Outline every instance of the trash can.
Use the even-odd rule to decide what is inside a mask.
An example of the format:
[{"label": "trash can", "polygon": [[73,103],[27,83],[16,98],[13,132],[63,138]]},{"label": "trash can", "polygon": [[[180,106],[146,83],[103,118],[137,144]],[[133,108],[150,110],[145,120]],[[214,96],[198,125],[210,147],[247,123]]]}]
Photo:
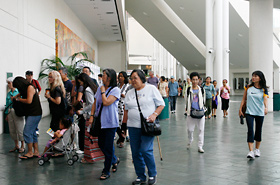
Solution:
[{"label": "trash can", "polygon": [[159,119],[162,120],[170,118],[169,117],[169,103],[168,98],[163,98],[165,103],[165,107],[164,108],[159,116]]},{"label": "trash can", "polygon": [[273,111],[279,111],[280,109],[280,94],[278,93],[273,93]]}]

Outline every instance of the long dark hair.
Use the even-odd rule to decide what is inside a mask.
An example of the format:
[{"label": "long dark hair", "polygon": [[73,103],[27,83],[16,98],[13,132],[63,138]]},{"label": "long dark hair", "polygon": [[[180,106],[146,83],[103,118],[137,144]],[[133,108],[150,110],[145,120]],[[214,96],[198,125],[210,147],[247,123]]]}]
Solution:
[{"label": "long dark hair", "polygon": [[[264,89],[268,88],[266,85],[266,80],[264,74],[260,71],[255,71],[252,73],[252,77],[254,75],[259,76],[260,80],[259,84],[262,89]],[[249,86],[249,87],[254,86],[254,82],[252,82]]]},{"label": "long dark hair", "polygon": [[106,68],[108,69],[104,69],[103,72],[107,73],[106,74],[110,79],[109,87],[116,87],[117,85],[117,77],[116,73],[114,69]]},{"label": "long dark hair", "polygon": [[124,84],[127,84],[128,82],[128,76],[126,72],[125,71],[121,71],[121,72],[118,73],[121,74],[122,74],[124,78]]},{"label": "long dark hair", "polygon": [[27,89],[29,85],[33,85],[30,83],[24,78],[20,76],[19,76],[17,77],[13,80],[13,87],[17,88],[21,95],[26,96],[27,94]]},{"label": "long dark hair", "polygon": [[97,87],[94,83],[92,79],[86,74],[85,73],[81,73],[81,74],[77,76],[76,80],[77,86],[78,89],[80,85],[81,84],[77,81],[80,80],[84,83],[83,88],[84,86],[84,92],[86,88],[89,87],[90,87],[93,92],[96,93],[97,89]]}]

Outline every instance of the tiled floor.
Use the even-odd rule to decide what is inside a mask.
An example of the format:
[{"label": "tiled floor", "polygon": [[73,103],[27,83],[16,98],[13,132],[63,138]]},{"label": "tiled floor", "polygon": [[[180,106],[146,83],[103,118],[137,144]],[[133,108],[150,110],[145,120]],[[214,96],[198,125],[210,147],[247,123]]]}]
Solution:
[{"label": "tiled floor", "polygon": [[[229,117],[224,119],[220,110],[218,112],[218,118],[207,120],[205,128],[205,153],[201,154],[197,152],[197,129],[194,134],[194,142],[190,150],[186,150],[187,136],[186,119],[184,115],[184,106],[183,99],[178,98],[177,113],[170,116],[170,120],[162,121],[163,133],[160,137],[160,141],[164,160],[160,162],[159,149],[155,138],[154,152],[156,160],[158,173],[158,185],[176,185],[199,184],[215,185],[219,184],[223,185],[230,184],[234,185],[239,184],[280,184],[280,117],[279,112],[270,113],[265,117],[265,121],[263,129],[263,141],[261,147],[262,156],[254,160],[248,160],[246,157],[248,150],[246,140],[247,126],[239,124],[239,119],[237,115],[241,97],[232,97],[230,104]],[[116,154],[121,160],[117,174],[112,174],[110,179],[103,181],[98,180],[103,166],[103,162],[98,162],[94,164],[86,164],[76,163],[72,166],[67,166],[65,158],[52,159],[43,166],[38,166],[37,159],[26,161],[18,160],[18,153],[7,153],[13,147],[13,143],[8,134],[1,134],[0,139],[0,184],[70,184],[118,185],[129,185],[136,178],[132,161],[129,143],[127,143],[123,149],[116,148]],[[49,137],[44,133],[49,126],[50,118],[46,117],[40,123],[41,134],[39,140],[40,150],[42,151]]]}]

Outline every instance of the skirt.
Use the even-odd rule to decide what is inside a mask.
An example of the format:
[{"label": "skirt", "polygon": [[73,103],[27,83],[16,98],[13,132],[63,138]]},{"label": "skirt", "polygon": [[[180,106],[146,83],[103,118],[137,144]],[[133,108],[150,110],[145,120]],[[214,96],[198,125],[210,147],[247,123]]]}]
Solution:
[{"label": "skirt", "polygon": [[217,109],[218,103],[218,97],[216,96],[214,101],[212,98],[212,109]]},{"label": "skirt", "polygon": [[229,99],[220,98],[222,99],[222,110],[228,110],[229,106]]},{"label": "skirt", "polygon": [[159,116],[159,119],[163,120],[164,119],[168,119],[169,117],[169,101],[167,97],[163,97],[165,103],[165,107],[164,108]]}]

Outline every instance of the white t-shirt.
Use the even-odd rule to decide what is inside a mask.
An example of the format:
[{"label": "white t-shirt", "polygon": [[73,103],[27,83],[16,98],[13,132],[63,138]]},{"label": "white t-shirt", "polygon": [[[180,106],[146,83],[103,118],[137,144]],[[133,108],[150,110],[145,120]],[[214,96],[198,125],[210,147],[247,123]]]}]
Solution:
[{"label": "white t-shirt", "polygon": [[[137,92],[138,99],[142,113],[145,118],[149,117],[155,111],[157,107],[161,105],[165,106],[164,100],[156,87],[152,85],[146,83],[144,88],[138,91]],[[128,110],[128,117],[127,126],[130,127],[141,128],[140,115],[137,104],[135,92],[134,88],[127,92],[124,102],[125,106],[125,110]]]}]

